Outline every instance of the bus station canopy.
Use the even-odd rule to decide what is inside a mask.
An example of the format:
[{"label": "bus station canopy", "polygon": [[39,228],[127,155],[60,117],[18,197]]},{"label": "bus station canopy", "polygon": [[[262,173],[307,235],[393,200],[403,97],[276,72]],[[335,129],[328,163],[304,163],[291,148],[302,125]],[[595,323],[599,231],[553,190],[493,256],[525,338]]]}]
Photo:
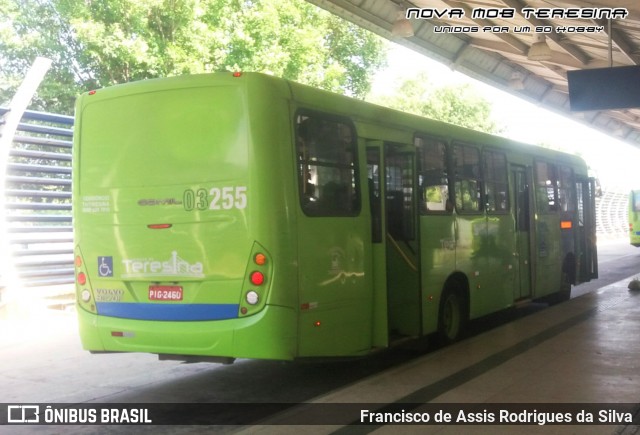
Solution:
[{"label": "bus station canopy", "polygon": [[[571,111],[567,72],[573,71],[635,66],[640,64],[640,3],[636,0],[354,0],[306,0],[360,26],[442,63],[455,70],[560,114],[595,128],[636,147],[640,147],[640,106],[617,109]],[[407,8],[412,11],[410,20],[412,35],[402,37],[393,26],[399,18],[406,15]],[[598,86],[609,86],[613,80],[605,81]],[[640,84],[627,88],[640,89]]]}]

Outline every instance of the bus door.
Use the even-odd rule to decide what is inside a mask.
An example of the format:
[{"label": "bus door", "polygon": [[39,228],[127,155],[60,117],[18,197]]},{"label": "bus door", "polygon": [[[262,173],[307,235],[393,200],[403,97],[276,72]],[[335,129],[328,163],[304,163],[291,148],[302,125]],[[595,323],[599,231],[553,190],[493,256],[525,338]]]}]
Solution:
[{"label": "bus door", "polygon": [[373,347],[387,347],[389,342],[387,290],[386,255],[386,238],[384,234],[384,223],[385,203],[382,199],[384,189],[382,164],[384,144],[379,141],[369,141],[367,145],[367,166],[368,194],[371,217],[371,264],[373,288],[373,322],[372,341]]},{"label": "bus door", "polygon": [[533,245],[532,238],[531,194],[530,189],[531,184],[525,167],[512,165],[512,185],[514,189],[514,212],[516,236],[515,239],[516,245],[513,253],[516,272],[514,286],[514,300],[518,300],[530,298],[532,293],[532,273],[531,250]]},{"label": "bus door", "polygon": [[387,297],[388,305],[388,328],[391,339],[419,335],[421,331],[421,303],[420,290],[418,225],[415,188],[416,179],[415,170],[415,147],[400,144],[384,143],[383,173],[384,223],[383,228],[385,241]]},{"label": "bus door", "polygon": [[595,197],[596,195],[595,178],[576,177],[577,209],[576,252],[576,284],[589,281],[598,277],[597,251],[596,244]]},{"label": "bus door", "polygon": [[298,355],[304,357],[350,355],[369,352],[372,344],[371,327],[372,308],[371,279],[366,272],[369,265],[366,248],[369,237],[368,217],[361,210],[360,192],[366,189],[358,181],[355,129],[348,119],[312,112],[300,111],[296,116],[296,152],[300,208],[297,219],[298,319]]}]

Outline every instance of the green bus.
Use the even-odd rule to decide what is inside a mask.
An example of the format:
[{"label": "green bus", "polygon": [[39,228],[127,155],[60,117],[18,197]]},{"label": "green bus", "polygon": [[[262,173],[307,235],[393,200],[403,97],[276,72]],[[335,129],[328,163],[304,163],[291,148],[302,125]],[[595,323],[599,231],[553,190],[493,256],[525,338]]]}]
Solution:
[{"label": "green bus", "polygon": [[93,352],[149,352],[161,358],[229,362],[236,358],[291,360],[301,358],[365,355],[407,339],[438,333],[445,342],[458,339],[468,321],[534,299],[564,300],[569,297],[572,285],[597,277],[595,230],[594,184],[582,159],[377,106],[267,75],[252,73],[219,73],[142,81],[90,92],[77,99],[73,175],[76,286],[80,336],[84,348]]},{"label": "green bus", "polygon": [[630,240],[630,244],[637,247],[640,247],[640,190],[632,190],[629,195],[629,209],[628,214],[629,224]]}]

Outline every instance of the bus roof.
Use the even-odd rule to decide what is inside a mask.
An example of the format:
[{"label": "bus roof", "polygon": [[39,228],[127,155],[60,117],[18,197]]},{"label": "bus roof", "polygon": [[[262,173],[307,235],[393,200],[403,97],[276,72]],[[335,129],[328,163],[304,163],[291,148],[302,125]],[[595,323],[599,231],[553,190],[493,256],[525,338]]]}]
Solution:
[{"label": "bus roof", "polygon": [[281,93],[286,93],[285,98],[293,100],[296,105],[309,109],[332,113],[350,118],[356,125],[359,135],[366,137],[366,130],[371,128],[379,130],[390,129],[411,134],[420,133],[450,140],[475,143],[479,145],[495,147],[517,152],[532,153],[550,160],[563,161],[572,165],[586,167],[584,160],[579,156],[474,130],[400,111],[316,88],[288,80],[261,73],[248,72],[238,73],[218,73],[187,75],[139,81],[110,87],[83,94],[77,101],[77,112],[81,113],[82,107],[102,98],[113,98],[140,92],[154,92],[174,88],[199,87],[226,84],[233,85],[277,87]]}]

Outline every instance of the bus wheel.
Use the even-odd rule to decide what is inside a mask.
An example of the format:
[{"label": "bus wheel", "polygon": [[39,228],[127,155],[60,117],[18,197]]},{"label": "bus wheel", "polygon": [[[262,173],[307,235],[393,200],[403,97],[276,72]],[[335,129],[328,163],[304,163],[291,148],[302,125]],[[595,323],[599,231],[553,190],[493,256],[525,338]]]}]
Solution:
[{"label": "bus wheel", "polygon": [[440,340],[443,344],[448,344],[456,341],[461,338],[466,322],[465,303],[464,299],[458,291],[451,289],[446,289],[441,300],[439,312],[438,333]]}]

